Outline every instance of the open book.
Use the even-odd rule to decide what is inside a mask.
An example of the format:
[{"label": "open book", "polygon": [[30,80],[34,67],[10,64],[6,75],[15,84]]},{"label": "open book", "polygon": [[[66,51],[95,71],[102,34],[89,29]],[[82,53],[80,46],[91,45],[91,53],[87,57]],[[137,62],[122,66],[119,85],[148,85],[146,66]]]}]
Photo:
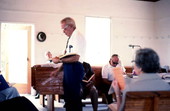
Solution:
[{"label": "open book", "polygon": [[59,56],[60,59],[66,58],[71,56],[78,55],[75,53],[70,53],[66,54]]},{"label": "open book", "polygon": [[87,83],[91,81],[95,75],[94,73],[88,80],[82,80],[82,81]]},{"label": "open book", "polygon": [[113,72],[114,76],[117,81],[120,88],[122,91],[125,87],[125,80],[123,76],[123,72],[121,68],[122,67],[115,67],[114,69],[113,67]]},{"label": "open book", "polygon": [[0,74],[0,91],[5,90],[3,89],[9,88],[9,86],[5,79],[4,79],[3,75]]}]

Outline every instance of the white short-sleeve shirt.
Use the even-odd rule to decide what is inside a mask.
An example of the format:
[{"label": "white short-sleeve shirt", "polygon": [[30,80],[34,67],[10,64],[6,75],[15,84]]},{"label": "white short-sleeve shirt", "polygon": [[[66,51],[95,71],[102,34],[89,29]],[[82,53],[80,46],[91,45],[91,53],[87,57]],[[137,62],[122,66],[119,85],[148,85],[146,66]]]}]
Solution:
[{"label": "white short-sleeve shirt", "polygon": [[[113,68],[116,68],[112,66],[111,67],[110,63],[107,64],[102,67],[102,78],[107,79],[110,81],[114,80]],[[119,60],[119,65],[118,63],[116,67],[121,67],[124,73],[126,71],[124,67]]]},{"label": "white short-sleeve shirt", "polygon": [[[69,40],[67,50],[66,48],[67,53],[65,54],[72,53],[76,53],[80,55],[80,62],[84,62],[82,61],[85,60],[85,56],[86,46],[86,41],[84,37],[81,33],[76,30],[75,29],[71,36]],[[71,49],[70,47],[71,45]]]}]

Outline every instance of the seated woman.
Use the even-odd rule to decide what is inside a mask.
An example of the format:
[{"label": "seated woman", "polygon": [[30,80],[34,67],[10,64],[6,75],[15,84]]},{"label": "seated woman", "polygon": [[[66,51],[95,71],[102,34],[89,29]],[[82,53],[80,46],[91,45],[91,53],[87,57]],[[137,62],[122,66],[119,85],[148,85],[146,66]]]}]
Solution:
[{"label": "seated woman", "polygon": [[8,84],[1,74],[0,75],[0,102],[10,99],[20,96],[16,88],[14,87],[9,86]]},{"label": "seated woman", "polygon": [[134,80],[135,79],[130,79],[130,81],[128,81],[128,85],[126,82],[126,86],[125,89],[121,91],[118,85],[118,82],[115,80],[112,84],[114,88],[116,94],[117,100],[117,109],[120,111],[122,111],[125,103],[125,98],[126,92],[135,91],[165,91],[170,90],[170,86],[168,83],[161,79],[157,72],[159,71],[160,67],[159,57],[155,51],[149,48],[143,48],[145,49],[141,49],[137,50],[135,59],[134,63],[135,61],[134,69],[136,73],[138,76],[139,77]]}]

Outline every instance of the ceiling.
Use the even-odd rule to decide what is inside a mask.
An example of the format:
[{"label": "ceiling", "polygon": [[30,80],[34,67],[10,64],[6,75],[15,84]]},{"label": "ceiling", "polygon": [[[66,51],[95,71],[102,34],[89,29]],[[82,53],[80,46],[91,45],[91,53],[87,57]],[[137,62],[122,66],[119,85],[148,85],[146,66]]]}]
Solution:
[{"label": "ceiling", "polygon": [[152,2],[156,2],[161,0],[138,0],[141,1]]}]

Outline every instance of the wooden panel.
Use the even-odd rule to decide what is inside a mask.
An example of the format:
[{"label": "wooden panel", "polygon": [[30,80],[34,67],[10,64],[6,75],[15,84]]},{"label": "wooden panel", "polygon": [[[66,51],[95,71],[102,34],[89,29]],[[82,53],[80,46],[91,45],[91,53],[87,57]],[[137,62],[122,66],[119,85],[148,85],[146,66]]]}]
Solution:
[{"label": "wooden panel", "polygon": [[[63,72],[58,73],[56,77],[52,78],[50,76],[51,72],[57,70],[57,68],[47,67],[36,66],[32,67],[32,85],[34,88],[35,89],[41,94],[63,94]],[[50,81],[47,81],[48,80]]]},{"label": "wooden panel", "polygon": [[[58,77],[57,77],[46,84],[44,85],[41,84],[47,79],[50,78],[50,73],[55,70],[57,70],[56,68],[48,67],[41,67],[40,65],[36,65],[31,68],[32,78],[31,84],[34,88],[35,89],[39,91],[40,91],[40,93],[44,94],[48,94],[52,92],[57,93],[61,93],[63,92],[58,92],[58,90],[63,90],[62,83],[63,78],[62,74],[59,74]],[[102,66],[92,66],[92,68],[95,74],[95,77],[94,82],[96,87],[99,91],[100,93],[100,89],[102,84],[102,77],[101,73],[102,69]],[[129,73],[132,72],[132,67],[128,66],[130,67],[125,67],[126,69]],[[54,88],[51,88],[52,87]]]},{"label": "wooden panel", "polygon": [[[95,74],[95,78],[94,83],[96,87],[98,90],[101,88],[102,80],[102,74],[101,76],[102,67],[98,66],[92,66],[92,70],[93,70]],[[99,92],[100,92],[101,91],[99,91]]]},{"label": "wooden panel", "polygon": [[170,108],[170,91],[147,91],[145,92],[128,92],[126,95],[126,97],[124,109],[126,111],[168,111]]}]

